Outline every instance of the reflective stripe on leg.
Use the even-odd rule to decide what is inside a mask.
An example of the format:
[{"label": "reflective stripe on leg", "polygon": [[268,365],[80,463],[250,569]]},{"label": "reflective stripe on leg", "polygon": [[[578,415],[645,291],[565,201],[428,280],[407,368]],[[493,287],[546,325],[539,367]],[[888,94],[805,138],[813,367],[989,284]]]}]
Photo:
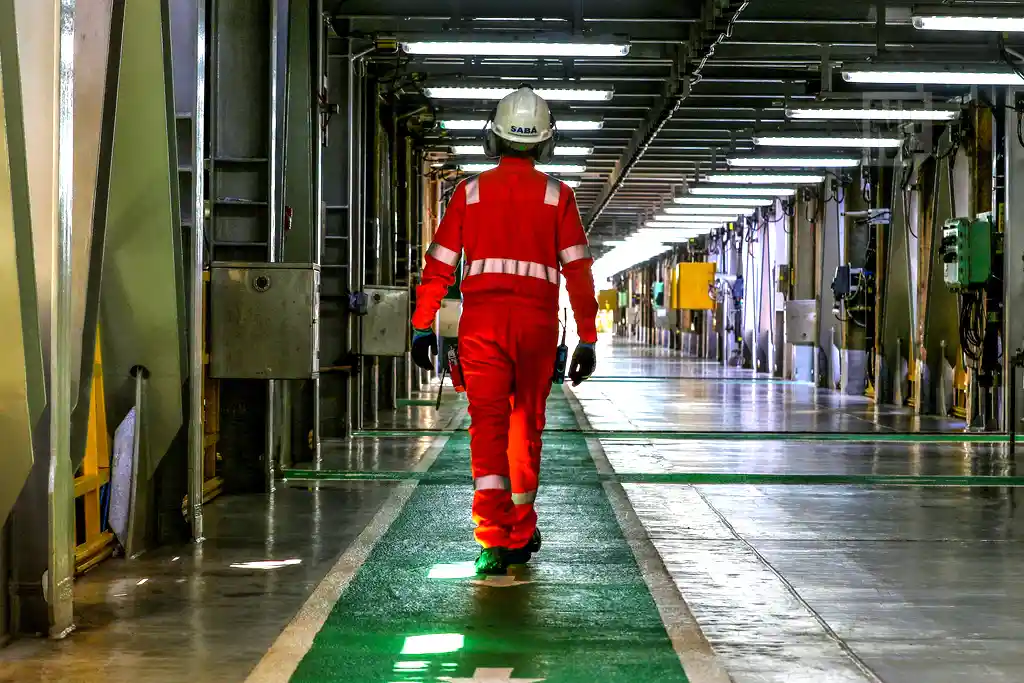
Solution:
[{"label": "reflective stripe on leg", "polygon": [[511,482],[509,478],[501,475],[486,475],[478,477],[474,480],[474,487],[476,491],[489,490],[511,490]]},{"label": "reflective stripe on leg", "polygon": [[532,505],[535,501],[537,491],[532,491],[520,493],[512,493],[512,500],[515,505]]}]

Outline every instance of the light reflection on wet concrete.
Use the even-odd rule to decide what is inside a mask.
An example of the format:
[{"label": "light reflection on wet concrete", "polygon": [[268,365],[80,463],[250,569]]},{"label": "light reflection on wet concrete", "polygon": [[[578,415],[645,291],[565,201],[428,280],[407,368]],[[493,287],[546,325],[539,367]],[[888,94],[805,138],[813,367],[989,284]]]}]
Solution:
[{"label": "light reflection on wet concrete", "polygon": [[[899,683],[1017,682],[1024,681],[1024,538],[1015,489],[949,488],[878,488],[851,486],[675,486],[632,484],[624,487],[671,576],[737,683],[799,683],[880,681]],[[585,384],[576,390],[594,429],[725,431],[955,431],[962,424],[939,418],[916,418],[896,408],[875,409],[866,399],[838,396],[803,385],[736,381],[751,374],[674,357],[661,350],[604,346],[600,374],[615,377],[641,371],[646,377],[705,377]],[[1015,464],[1004,445],[704,440],[600,439],[609,460],[617,471],[821,474],[1016,474]]]}]

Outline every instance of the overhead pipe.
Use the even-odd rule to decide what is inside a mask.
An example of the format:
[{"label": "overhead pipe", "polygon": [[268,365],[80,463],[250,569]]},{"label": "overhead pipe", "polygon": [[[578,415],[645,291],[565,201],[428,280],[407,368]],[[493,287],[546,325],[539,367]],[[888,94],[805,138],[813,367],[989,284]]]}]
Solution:
[{"label": "overhead pipe", "polygon": [[[694,69],[690,79],[685,81],[685,74],[681,75],[684,86],[681,91],[670,96],[670,105],[659,114],[654,124],[641,127],[633,139],[629,159],[620,172],[613,170],[598,201],[587,215],[586,222],[588,232],[592,229],[595,222],[624,183],[635,166],[643,157],[651,145],[689,96],[690,88],[701,80],[702,73],[719,44],[731,37],[735,24],[750,3],[750,0],[744,0],[730,18],[726,28],[707,49],[701,60]],[[678,84],[674,84],[674,90],[678,90]]]}]

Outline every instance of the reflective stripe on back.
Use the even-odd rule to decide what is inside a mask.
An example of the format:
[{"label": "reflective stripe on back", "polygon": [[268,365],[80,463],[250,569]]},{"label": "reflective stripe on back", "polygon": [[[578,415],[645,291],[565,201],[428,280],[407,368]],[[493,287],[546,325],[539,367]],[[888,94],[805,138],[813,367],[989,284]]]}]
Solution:
[{"label": "reflective stripe on back", "polygon": [[466,204],[469,205],[480,203],[479,181],[479,177],[474,177],[467,180],[465,189],[466,193]]},{"label": "reflective stripe on back", "polygon": [[558,253],[559,262],[563,265],[571,263],[575,261],[587,258],[593,258],[588,245],[583,244],[569,247],[563,250]]},{"label": "reflective stripe on back", "polygon": [[492,274],[503,274],[540,279],[556,285],[559,283],[559,274],[557,269],[537,263],[512,259],[487,258],[466,263],[464,278],[487,273]]},{"label": "reflective stripe on back", "polygon": [[512,493],[512,500],[514,505],[529,505],[535,502],[537,490],[521,493]]},{"label": "reflective stripe on back", "polygon": [[547,180],[544,202],[546,205],[557,206],[559,202],[561,190],[561,182],[554,178],[549,177]]},{"label": "reflective stripe on back", "polygon": [[454,267],[458,262],[460,254],[436,242],[432,242],[427,251],[428,255],[445,264]]}]

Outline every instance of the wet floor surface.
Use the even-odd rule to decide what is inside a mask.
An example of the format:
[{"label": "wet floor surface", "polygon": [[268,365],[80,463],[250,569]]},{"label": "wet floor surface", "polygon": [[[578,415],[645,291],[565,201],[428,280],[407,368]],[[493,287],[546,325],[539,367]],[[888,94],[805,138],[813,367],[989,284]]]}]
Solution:
[{"label": "wet floor surface", "polygon": [[[626,483],[624,492],[670,577],[717,654],[737,683],[852,682],[931,683],[1024,681],[1024,537],[1015,488],[824,485],[680,485]],[[206,508],[208,539],[201,547],[166,548],[135,561],[111,560],[75,584],[79,631],[62,643],[26,639],[0,651],[0,683],[134,681],[205,683],[243,681],[348,546],[365,528],[398,484],[385,482],[328,481],[317,485],[296,478],[269,496],[222,497]],[[683,358],[664,350],[606,343],[599,347],[599,375],[574,391],[591,430],[616,432],[615,438],[592,438],[616,472],[649,473],[1010,476],[1018,473],[1004,443],[822,442],[783,435],[750,442],[723,438],[738,431],[890,434],[962,430],[962,423],[874,405],[866,400]],[[421,466],[435,441],[432,436],[395,435],[324,443],[322,460],[298,466],[343,472],[413,471]],[[446,429],[463,402],[448,399],[439,415],[422,395],[369,428],[394,431]],[[543,524],[555,524],[552,547],[569,548],[588,526],[560,528],[554,517],[586,514],[560,477],[549,502],[539,498]],[[454,498],[446,503],[451,523],[424,528],[423,535],[446,529],[468,533],[467,519]],[[552,596],[566,576],[553,556],[548,566],[539,558],[535,573],[553,576]],[[230,565],[269,559],[299,561],[274,570],[236,568]],[[714,432],[698,439],[648,438],[643,432]],[[424,496],[451,490],[467,497],[466,486],[424,483]],[[524,661],[528,680],[548,671]],[[555,421],[548,426],[572,430],[571,420]],[[444,545],[457,555],[456,533]],[[607,597],[599,608],[603,616],[615,601]],[[309,680],[350,680],[339,674]],[[482,621],[489,629],[500,608]],[[453,630],[460,616],[446,613]]]}]

